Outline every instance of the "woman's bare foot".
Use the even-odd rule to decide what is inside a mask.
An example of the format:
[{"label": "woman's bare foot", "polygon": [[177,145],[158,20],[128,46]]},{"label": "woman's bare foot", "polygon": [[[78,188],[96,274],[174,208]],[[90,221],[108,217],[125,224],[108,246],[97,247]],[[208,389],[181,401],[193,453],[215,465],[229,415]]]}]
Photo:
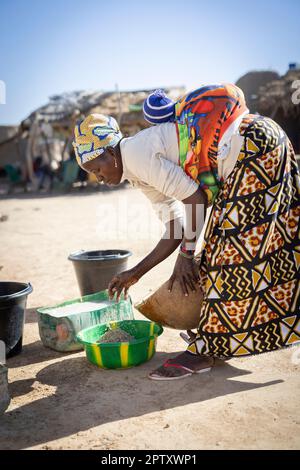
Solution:
[{"label": "woman's bare foot", "polygon": [[174,358],[167,361],[160,367],[154,371],[149,374],[149,378],[155,380],[170,380],[182,378],[192,375],[192,374],[205,372],[210,370],[214,363],[214,359],[211,357],[195,355],[185,351]]}]

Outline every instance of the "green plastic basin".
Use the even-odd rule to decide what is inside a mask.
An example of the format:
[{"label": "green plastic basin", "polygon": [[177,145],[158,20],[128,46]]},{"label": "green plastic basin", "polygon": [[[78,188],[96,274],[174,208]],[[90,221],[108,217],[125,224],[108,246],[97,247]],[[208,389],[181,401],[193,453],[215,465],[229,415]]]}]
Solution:
[{"label": "green plastic basin", "polygon": [[[123,321],[109,322],[104,324],[100,324],[83,330],[77,334],[77,338],[84,346],[87,358],[90,362],[101,368],[108,369],[120,369],[134,367],[151,359],[155,353],[157,337],[162,334],[163,329],[158,323],[140,320],[125,320]],[[109,329],[120,328],[135,338],[135,340],[120,343],[96,343]]]}]

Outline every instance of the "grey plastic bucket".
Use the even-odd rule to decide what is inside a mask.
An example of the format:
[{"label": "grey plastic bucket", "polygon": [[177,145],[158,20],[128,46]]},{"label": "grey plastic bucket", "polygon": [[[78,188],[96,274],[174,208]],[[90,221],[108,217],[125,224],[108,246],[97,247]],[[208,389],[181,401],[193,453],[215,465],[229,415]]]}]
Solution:
[{"label": "grey plastic bucket", "polygon": [[95,293],[107,289],[109,283],[115,275],[126,270],[128,263],[128,258],[132,255],[131,251],[114,249],[115,250],[102,250],[86,251],[82,250],[70,254],[68,259],[72,261],[75,271],[80,291],[82,296]]}]

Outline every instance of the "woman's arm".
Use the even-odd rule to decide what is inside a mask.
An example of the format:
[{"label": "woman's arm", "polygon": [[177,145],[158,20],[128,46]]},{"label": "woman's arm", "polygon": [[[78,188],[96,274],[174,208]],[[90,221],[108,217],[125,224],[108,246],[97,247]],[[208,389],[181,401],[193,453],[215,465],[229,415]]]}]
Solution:
[{"label": "woman's arm", "polygon": [[165,226],[166,230],[163,236],[156,246],[142,261],[132,268],[117,275],[112,279],[108,287],[110,298],[112,298],[116,292],[117,294],[117,301],[119,300],[122,290],[124,289],[125,298],[127,297],[127,293],[130,286],[134,284],[145,274],[172,254],[182,241],[183,233],[183,224],[181,218],[177,218],[166,223]]},{"label": "woman's arm", "polygon": [[177,219],[169,221],[165,226],[166,230],[163,236],[154,249],[139,263],[133,268],[135,272],[140,278],[154,267],[166,259],[167,257],[171,255],[180,244],[182,240],[184,231],[183,230],[183,224],[181,219],[177,217]]},{"label": "woman's arm", "polygon": [[189,197],[182,201],[185,206],[186,220],[186,224],[184,236],[182,244],[186,249],[194,251],[198,240],[203,228],[205,222],[207,207],[207,197],[205,193],[202,189],[198,187],[197,191]]},{"label": "woman's arm", "polygon": [[[186,223],[184,235],[181,246],[186,250],[194,252],[199,237],[203,228],[205,222],[207,205],[207,200],[205,192],[199,188],[198,188],[196,192],[182,201],[185,205],[186,219]],[[193,257],[187,257],[180,251],[177,258],[172,275],[170,278],[168,287],[171,292],[175,280],[179,280],[183,294],[187,296],[189,287],[192,291],[195,291],[195,285],[199,280],[198,270],[195,264]]]},{"label": "woman's arm", "polygon": [[[204,224],[206,212],[206,195],[199,187],[196,192],[189,197],[182,201],[184,203],[186,212],[186,231],[184,232],[182,221],[180,218],[175,219],[166,224],[166,230],[162,238],[153,250],[138,264],[129,270],[119,274],[112,279],[108,287],[110,296],[112,298],[116,292],[119,300],[123,288],[126,297],[130,286],[134,284],[145,274],[158,264],[165,260],[182,243],[187,244],[187,248],[191,250],[191,245],[195,246]],[[175,278],[179,281],[184,294],[188,296],[188,286],[191,290],[195,290],[194,282],[198,282],[198,276],[193,259],[187,259],[179,254],[169,284],[169,290],[171,291]]]},{"label": "woman's arm", "polygon": [[151,270],[155,266],[164,260],[182,243],[189,250],[194,250],[198,239],[201,233],[204,223],[206,215],[206,195],[199,187],[196,192],[189,197],[182,201],[185,205],[186,219],[185,232],[183,226],[181,219],[176,219],[169,222],[166,226],[166,230],[162,238],[152,252],[151,252],[134,268],[139,277],[143,276],[147,272]]}]

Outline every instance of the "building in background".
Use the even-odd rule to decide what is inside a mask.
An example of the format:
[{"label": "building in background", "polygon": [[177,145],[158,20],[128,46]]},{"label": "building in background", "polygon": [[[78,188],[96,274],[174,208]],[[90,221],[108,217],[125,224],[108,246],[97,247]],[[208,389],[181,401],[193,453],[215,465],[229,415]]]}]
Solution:
[{"label": "building in background", "polygon": [[250,112],[264,115],[272,118],[286,131],[292,143],[296,153],[300,155],[300,65],[296,63],[291,63],[286,74],[280,77],[277,72],[267,71],[257,71],[250,72],[240,78],[236,83],[244,92]]}]

